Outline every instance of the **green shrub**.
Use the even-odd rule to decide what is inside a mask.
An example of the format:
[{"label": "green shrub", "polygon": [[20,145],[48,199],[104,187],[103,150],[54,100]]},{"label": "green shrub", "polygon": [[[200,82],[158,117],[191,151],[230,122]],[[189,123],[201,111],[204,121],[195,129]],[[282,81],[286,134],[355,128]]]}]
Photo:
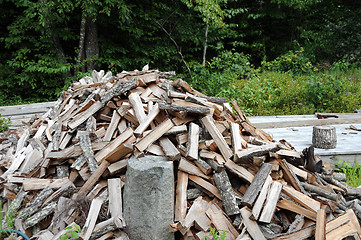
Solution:
[{"label": "green shrub", "polygon": [[353,187],[357,187],[361,186],[361,165],[355,161],[353,165],[347,162],[343,161],[342,161],[337,164],[335,170],[339,172],[341,172],[345,174],[347,179],[347,184]]},{"label": "green shrub", "polygon": [[11,123],[10,119],[1,118],[1,113],[0,116],[0,133],[5,131],[8,130],[9,127]]},{"label": "green shrub", "polygon": [[79,225],[75,224],[74,226],[69,226],[64,229],[67,230],[68,230],[65,234],[60,237],[60,240],[74,240],[79,239],[79,235],[81,232],[81,227]]},{"label": "green shrub", "polygon": [[194,88],[200,90],[205,94],[211,96],[216,96],[225,97],[229,100],[236,99],[240,96],[240,89],[237,89],[235,83],[241,79],[251,77],[255,71],[248,60],[248,56],[241,53],[228,51],[224,51],[218,56],[213,58],[204,66],[196,62],[189,63],[192,71],[192,77],[190,78],[184,77]]},{"label": "green shrub", "polygon": [[261,67],[265,70],[281,72],[290,72],[294,75],[298,75],[305,74],[309,75],[318,70],[311,62],[309,58],[305,56],[303,47],[300,47],[299,50],[294,50],[296,51],[291,50],[285,54],[278,57],[274,60],[269,62],[263,62]]},{"label": "green shrub", "polygon": [[217,232],[215,229],[210,226],[210,231],[212,235],[212,239],[211,239],[207,237],[204,239],[202,240],[228,240],[228,238],[226,238],[226,234],[224,230],[222,233]]}]

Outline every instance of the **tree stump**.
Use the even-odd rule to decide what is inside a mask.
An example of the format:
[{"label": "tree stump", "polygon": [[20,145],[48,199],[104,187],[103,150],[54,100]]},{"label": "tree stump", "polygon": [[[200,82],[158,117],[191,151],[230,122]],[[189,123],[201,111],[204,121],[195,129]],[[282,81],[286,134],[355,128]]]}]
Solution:
[{"label": "tree stump", "polygon": [[314,126],[313,129],[312,144],[313,142],[314,147],[324,149],[331,149],[336,148],[337,140],[336,131],[335,127],[327,126]]}]

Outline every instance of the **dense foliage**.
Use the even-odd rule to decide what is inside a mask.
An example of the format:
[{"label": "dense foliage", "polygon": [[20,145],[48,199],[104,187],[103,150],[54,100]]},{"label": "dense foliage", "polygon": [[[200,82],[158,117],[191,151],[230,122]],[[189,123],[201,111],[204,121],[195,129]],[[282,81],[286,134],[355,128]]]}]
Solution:
[{"label": "dense foliage", "polygon": [[146,64],[164,71],[174,70],[195,87],[209,95],[217,95],[240,100],[250,114],[309,113],[313,111],[351,111],[359,107],[360,84],[356,73],[361,59],[361,36],[359,16],[361,12],[361,2],[334,0],[263,0],[259,1],[243,0],[182,0],[178,1],[120,0],[86,0],[82,1],[56,0],[0,0],[0,101],[0,105],[53,100],[73,81],[95,69],[110,70],[114,72],[137,69]]}]

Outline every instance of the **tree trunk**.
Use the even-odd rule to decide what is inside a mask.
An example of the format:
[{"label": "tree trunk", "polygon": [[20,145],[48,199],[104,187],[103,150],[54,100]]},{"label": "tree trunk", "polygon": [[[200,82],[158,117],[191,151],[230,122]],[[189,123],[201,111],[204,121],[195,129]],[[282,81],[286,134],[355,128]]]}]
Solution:
[{"label": "tree trunk", "polygon": [[[53,31],[54,27],[54,23],[55,22],[46,20],[45,28],[47,32],[47,34],[51,37],[52,43],[56,51],[57,58],[64,64],[68,63],[67,62],[66,58],[59,36],[56,32]],[[44,18],[44,19],[48,19],[51,13],[50,14],[49,9],[46,9],[40,13],[43,14]],[[47,0],[40,0],[38,1],[44,5],[44,7],[47,3]],[[67,76],[68,75],[71,73],[67,72]]]},{"label": "tree trunk", "polygon": [[87,71],[91,71],[95,69],[97,67],[94,65],[94,61],[93,58],[99,56],[99,47],[98,43],[97,26],[93,18],[87,16],[86,20],[86,24],[85,45],[85,56],[88,61],[87,62]]},{"label": "tree trunk", "polygon": [[335,127],[325,126],[314,126],[313,129],[313,135],[312,142],[314,146],[314,147],[324,149],[332,149],[336,148],[337,142],[336,130]]},{"label": "tree trunk", "polygon": [[84,45],[86,29],[86,17],[84,11],[83,11],[81,20],[80,31],[79,46],[79,50],[77,60],[77,67],[76,67],[74,75],[77,76],[78,70],[79,72],[79,67],[82,61],[84,54],[83,55],[84,49]]},{"label": "tree trunk", "polygon": [[203,56],[202,65],[205,66],[206,59],[207,45],[207,38],[208,34],[209,24],[206,25],[205,34],[205,41],[204,45]]}]

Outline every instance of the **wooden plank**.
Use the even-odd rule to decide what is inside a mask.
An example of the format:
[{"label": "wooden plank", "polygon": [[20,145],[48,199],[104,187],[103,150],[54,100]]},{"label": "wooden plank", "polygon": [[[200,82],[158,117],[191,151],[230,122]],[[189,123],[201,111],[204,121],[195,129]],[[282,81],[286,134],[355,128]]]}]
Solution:
[{"label": "wooden plank", "polygon": [[128,163],[128,159],[123,159],[125,160],[121,160],[116,162],[112,164],[108,167],[109,173],[112,175],[117,173],[126,168]]},{"label": "wooden plank", "polygon": [[210,177],[206,175],[195,165],[189,161],[182,157],[179,163],[178,169],[183,171],[192,175],[195,175],[201,177],[205,179],[210,180]]},{"label": "wooden plank", "polygon": [[187,194],[188,178],[188,174],[182,171],[178,171],[177,182],[176,192],[175,207],[175,212],[174,221],[179,221],[185,219],[187,211]]},{"label": "wooden plank", "polygon": [[23,183],[23,187],[24,191],[42,190],[43,189],[49,187],[52,189],[56,189],[60,188],[64,185],[68,184],[70,182],[68,178],[56,179],[47,179],[29,178],[25,178],[25,180]]},{"label": "wooden plank", "polygon": [[97,198],[92,200],[87,218],[85,223],[79,236],[84,240],[89,240],[95,226],[100,210],[104,200],[100,198]]},{"label": "wooden plank", "polygon": [[197,160],[198,158],[198,152],[199,138],[200,128],[197,124],[193,123],[190,123],[189,126],[187,148],[187,152],[186,156],[193,160]]},{"label": "wooden plank", "polygon": [[235,240],[236,238],[239,234],[237,230],[233,227],[232,223],[230,223],[228,218],[226,218],[223,212],[217,205],[213,204],[212,203],[206,211],[207,216],[208,216],[218,232],[225,232],[226,238],[227,239],[231,240]]},{"label": "wooden plank", "polygon": [[261,230],[259,226],[256,221],[255,221],[250,218],[252,214],[251,213],[248,207],[243,207],[240,211],[243,221],[243,223],[247,229],[248,233],[252,236],[253,239],[262,240],[266,240],[266,239]]},{"label": "wooden plank", "polygon": [[222,199],[222,198],[218,189],[213,185],[207,181],[203,179],[200,177],[193,175],[189,175],[189,179],[193,181],[195,183],[203,188],[207,191],[215,196],[220,200]]},{"label": "wooden plank", "polygon": [[252,159],[253,157],[257,156],[261,156],[269,154],[269,152],[274,152],[278,150],[280,148],[278,143],[273,143],[269,144],[260,146],[256,146],[251,148],[243,149],[243,150],[238,152],[235,156],[235,161],[236,163],[244,161],[248,161]]},{"label": "wooden plank", "polygon": [[144,111],[143,105],[141,101],[140,97],[138,93],[132,93],[128,96],[129,100],[129,101],[132,105],[136,116],[139,122],[139,123],[143,123],[146,119],[146,115]]},{"label": "wooden plank", "polygon": [[141,152],[142,152],[150,145],[161,137],[165,133],[174,126],[174,125],[171,120],[172,119],[169,119],[163,122],[154,129],[148,134],[135,144],[135,147]]},{"label": "wooden plank", "polygon": [[242,204],[247,205],[245,206],[251,207],[256,199],[258,195],[261,190],[264,183],[266,179],[269,175],[271,171],[272,167],[272,164],[266,163],[264,163],[258,171],[247,190],[242,199]]},{"label": "wooden plank", "polygon": [[277,207],[288,210],[294,212],[298,214],[301,214],[310,219],[314,221],[316,221],[316,213],[313,211],[303,207],[293,202],[286,199],[283,199],[279,201],[278,200]]},{"label": "wooden plank", "polygon": [[103,141],[109,141],[111,140],[114,133],[118,127],[118,125],[120,121],[121,117],[120,116],[116,110],[114,110],[113,113],[109,126],[106,131],[104,138],[103,136]]},{"label": "wooden plank", "polygon": [[276,181],[273,181],[268,192],[266,202],[259,220],[261,222],[270,223],[273,217],[276,207],[282,188],[283,185],[280,183]]},{"label": "wooden plank", "polygon": [[86,181],[77,194],[79,197],[80,198],[85,197],[88,193],[93,187],[99,179],[104,172],[109,166],[111,164],[105,160],[104,160],[94,173],[95,174],[92,174],[90,178]]},{"label": "wooden plank", "polygon": [[114,178],[112,179],[108,179],[108,183],[109,203],[109,210],[111,217],[116,218],[122,218],[123,210],[122,203],[121,184],[121,179],[119,178]]},{"label": "wooden plank", "polygon": [[99,101],[98,101],[94,103],[88,109],[80,113],[73,118],[68,124],[69,128],[73,129],[75,128],[84,122],[91,116],[103,107],[102,103]]},{"label": "wooden plank", "polygon": [[134,134],[138,137],[142,135],[143,133],[157,116],[158,115],[160,111],[158,105],[159,104],[155,104],[155,105],[150,112],[143,122],[141,122],[139,126],[135,129]]},{"label": "wooden plank", "polygon": [[329,240],[338,239],[340,240],[354,233],[357,233],[360,237],[361,235],[361,228],[357,218],[353,210],[351,209],[347,209],[345,213],[342,215],[326,223],[326,239]]},{"label": "wooden plank", "polygon": [[316,213],[320,208],[320,204],[319,202],[300,192],[296,190],[291,187],[287,186],[283,186],[283,187],[282,191],[287,195],[306,208],[311,210]]},{"label": "wooden plank", "polygon": [[95,154],[95,159],[96,159],[98,163],[100,163],[104,160],[105,160],[115,152],[120,145],[124,142],[130,137],[132,136],[133,132],[134,131],[130,128],[129,128],[126,130],[115,139],[111,142],[104,148]]},{"label": "wooden plank", "polygon": [[341,124],[351,124],[360,123],[361,121],[361,117],[357,116],[358,117],[348,118],[324,119],[304,120],[290,121],[274,122],[258,123],[254,123],[254,126],[261,129],[272,128],[280,128],[295,127],[316,126],[334,125]]},{"label": "wooden plank", "polygon": [[162,148],[165,155],[166,156],[171,160],[179,160],[181,159],[181,155],[177,148],[174,145],[169,139],[170,138],[165,137],[161,137],[159,140],[159,143],[161,147]]},{"label": "wooden plank", "polygon": [[233,152],[235,155],[244,148],[247,148],[247,143],[242,137],[240,133],[239,124],[231,122],[230,125],[231,135],[232,139],[231,137],[232,142]]},{"label": "wooden plank", "polygon": [[325,209],[322,209],[322,208],[317,211],[316,229],[315,236],[315,240],[325,240],[326,236],[325,232],[326,220],[326,213]]},{"label": "wooden plank", "polygon": [[210,116],[206,116],[205,118],[204,116],[201,120],[205,127],[208,131],[216,143],[222,155],[226,160],[230,159],[233,155],[232,152],[229,147],[222,135],[216,127],[213,118]]},{"label": "wooden plank", "polygon": [[38,103],[9,106],[1,106],[0,109],[0,114],[4,117],[12,116],[16,115],[35,114],[39,114],[47,112],[50,109],[54,106],[56,102],[54,101],[52,102]]},{"label": "wooden plank", "polygon": [[306,193],[299,180],[296,176],[294,172],[293,172],[291,168],[289,168],[289,165],[285,159],[278,161],[280,166],[282,167],[284,174],[284,179],[290,183],[296,190],[301,192]]},{"label": "wooden plank", "polygon": [[232,161],[228,159],[224,165],[228,170],[235,174],[239,177],[245,180],[250,183],[253,181],[254,177],[254,175],[245,168],[236,164]]},{"label": "wooden plank", "polygon": [[146,150],[146,152],[148,152],[158,156],[164,156],[164,153],[161,147],[155,144],[153,144],[149,146]]},{"label": "wooden plank", "polygon": [[258,220],[262,210],[267,197],[268,192],[271,184],[272,184],[273,181],[271,177],[269,175],[266,179],[265,183],[263,185],[259,195],[252,209],[252,214],[255,220]]}]

